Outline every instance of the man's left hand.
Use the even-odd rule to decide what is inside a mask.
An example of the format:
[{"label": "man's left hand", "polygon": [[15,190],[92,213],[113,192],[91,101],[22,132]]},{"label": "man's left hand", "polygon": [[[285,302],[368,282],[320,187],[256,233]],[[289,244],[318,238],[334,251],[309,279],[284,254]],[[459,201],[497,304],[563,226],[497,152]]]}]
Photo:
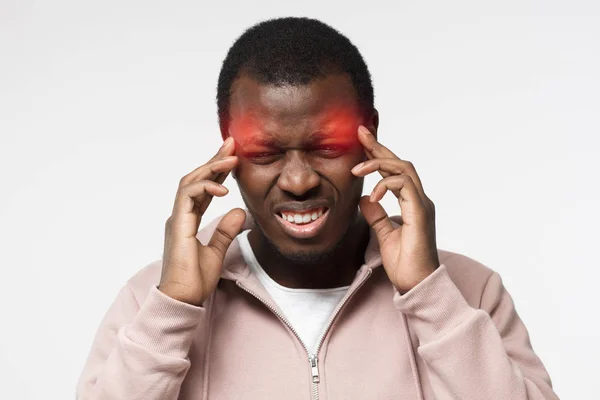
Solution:
[{"label": "man's left hand", "polygon": [[[365,218],[376,234],[379,244],[383,265],[389,278],[401,294],[406,293],[438,268],[439,264],[436,241],[434,204],[425,194],[420,180],[412,163],[399,158],[390,150],[378,142],[365,126],[359,126],[358,136],[367,156],[368,160],[355,166],[351,172],[356,176],[363,177],[375,171],[379,172],[383,178],[374,188],[370,196],[363,196],[360,200],[360,209]],[[394,228],[388,215],[379,202],[389,189],[396,196],[401,210],[400,227]]]}]

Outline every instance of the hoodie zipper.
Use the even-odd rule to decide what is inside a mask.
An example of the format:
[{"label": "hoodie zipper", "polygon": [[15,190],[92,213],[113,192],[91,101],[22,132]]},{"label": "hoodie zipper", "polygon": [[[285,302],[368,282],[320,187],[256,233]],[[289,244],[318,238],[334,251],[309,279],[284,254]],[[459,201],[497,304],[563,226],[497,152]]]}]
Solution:
[{"label": "hoodie zipper", "polygon": [[250,289],[246,288],[240,281],[236,281],[236,285],[257,299],[273,312],[294,334],[301,344],[307,353],[309,364],[311,370],[312,386],[312,400],[319,400],[318,384],[320,381],[320,377],[318,367],[318,355],[321,346],[335,318],[343,306],[350,298],[364,283],[370,277],[372,270],[370,267],[363,278],[353,289],[348,291],[342,299],[330,317],[326,326],[317,343],[315,353],[311,353],[307,346],[302,340],[297,332],[285,316],[281,314],[278,310]]}]

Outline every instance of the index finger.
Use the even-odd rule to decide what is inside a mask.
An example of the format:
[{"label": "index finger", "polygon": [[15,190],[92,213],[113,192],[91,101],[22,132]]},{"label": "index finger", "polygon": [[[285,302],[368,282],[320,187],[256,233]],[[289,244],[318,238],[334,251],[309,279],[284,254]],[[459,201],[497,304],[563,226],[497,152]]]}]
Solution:
[{"label": "index finger", "polygon": [[[235,152],[235,146],[233,140],[233,138],[229,137],[224,142],[215,155],[204,164],[196,168],[185,176],[186,181],[194,181],[201,175],[205,175],[207,167],[213,165],[216,161],[223,160],[224,158],[233,156]],[[211,173],[207,176],[203,177],[203,179],[207,179],[214,180],[218,183],[222,183],[229,172],[229,170],[225,171],[214,172],[211,167]],[[222,169],[223,165],[221,165],[219,169]],[[230,162],[223,161],[228,164]]]},{"label": "index finger", "polygon": [[[360,125],[358,129],[358,136],[361,143],[369,160],[380,158],[396,159],[400,160],[392,151],[388,149],[377,141],[370,131],[364,125]],[[391,175],[391,173],[384,171],[378,170],[379,174],[384,178],[385,178]]]},{"label": "index finger", "polygon": [[218,159],[232,155],[234,155],[235,151],[235,148],[234,141],[233,137],[229,136],[223,143],[216,153],[209,161],[213,161]]},{"label": "index finger", "polygon": [[365,126],[360,125],[358,129],[358,133],[359,140],[365,149],[366,154],[369,159],[378,158],[399,158],[390,150],[379,142]]}]

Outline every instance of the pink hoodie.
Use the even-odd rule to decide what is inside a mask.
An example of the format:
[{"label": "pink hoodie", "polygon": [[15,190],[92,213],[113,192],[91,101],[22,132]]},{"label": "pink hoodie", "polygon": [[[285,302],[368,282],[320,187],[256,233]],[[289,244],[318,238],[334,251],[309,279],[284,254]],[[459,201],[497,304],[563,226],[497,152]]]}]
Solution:
[{"label": "pink hoodie", "polygon": [[[223,271],[217,289],[201,308],[171,299],[155,288],[160,278],[162,259],[152,262],[130,279],[122,289],[102,320],[77,387],[77,399],[145,399],[220,399],[487,399],[556,399],[548,373],[532,349],[528,334],[498,273],[461,254],[438,250],[441,265],[435,272],[404,295],[400,295],[389,281],[381,264],[377,241],[372,231],[363,266],[357,272],[354,281],[330,320],[315,357],[309,354],[275,303],[244,262],[237,240],[233,241],[226,255]],[[207,243],[219,219],[199,231],[197,237],[203,243]],[[253,228],[250,216],[242,229]]]}]

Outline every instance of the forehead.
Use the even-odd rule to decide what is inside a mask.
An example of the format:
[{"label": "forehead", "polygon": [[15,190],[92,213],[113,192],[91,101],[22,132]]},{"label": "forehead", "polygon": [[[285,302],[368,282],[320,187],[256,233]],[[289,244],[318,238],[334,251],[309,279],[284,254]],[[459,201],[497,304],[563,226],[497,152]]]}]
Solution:
[{"label": "forehead", "polygon": [[261,83],[245,75],[237,79],[232,86],[230,100],[230,130],[232,135],[243,130],[245,134],[288,135],[300,136],[311,131],[327,129],[333,125],[359,124],[360,111],[356,92],[348,74],[331,74],[322,78],[318,78],[305,85],[278,85]]}]

